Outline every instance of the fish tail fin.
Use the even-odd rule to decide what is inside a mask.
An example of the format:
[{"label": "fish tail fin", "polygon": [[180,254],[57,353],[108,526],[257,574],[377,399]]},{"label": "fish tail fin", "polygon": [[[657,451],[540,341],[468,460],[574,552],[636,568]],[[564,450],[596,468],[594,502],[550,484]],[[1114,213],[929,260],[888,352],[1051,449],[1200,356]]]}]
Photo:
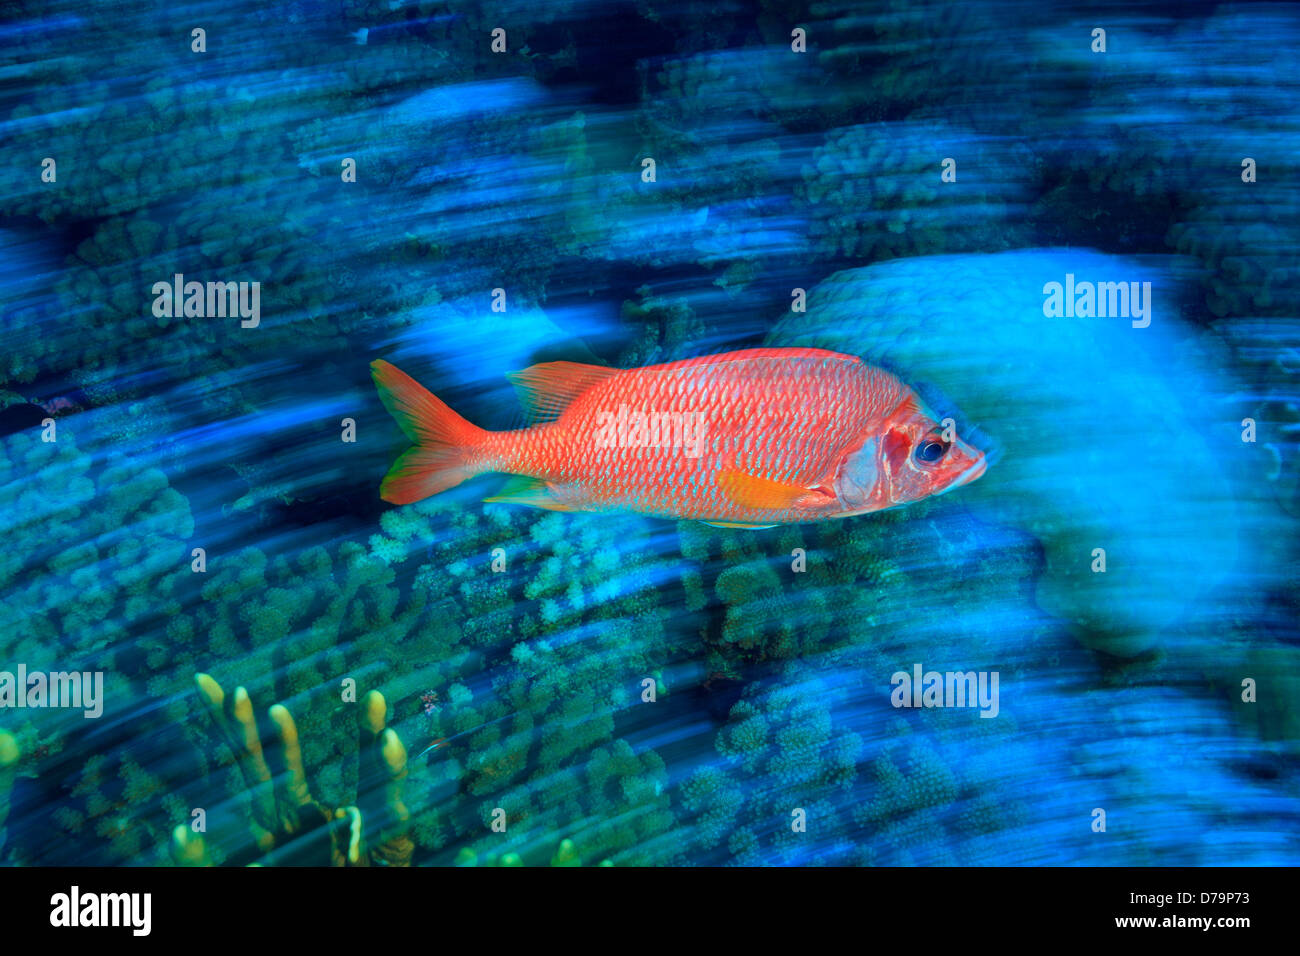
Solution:
[{"label": "fish tail fin", "polygon": [[404,432],[416,445],[398,458],[381,483],[381,498],[395,504],[408,504],[445,491],[474,476],[490,469],[483,460],[471,461],[470,453],[483,444],[489,433],[470,423],[409,376],[386,361],[377,360],[371,363],[372,376],[382,402]]}]

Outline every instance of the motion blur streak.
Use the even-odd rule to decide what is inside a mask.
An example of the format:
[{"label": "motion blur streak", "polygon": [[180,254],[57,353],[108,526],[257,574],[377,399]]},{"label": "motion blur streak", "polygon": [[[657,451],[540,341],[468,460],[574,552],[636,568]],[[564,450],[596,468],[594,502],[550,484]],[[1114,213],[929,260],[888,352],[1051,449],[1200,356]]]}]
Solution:
[{"label": "motion blur streak", "polygon": [[[195,671],[293,711],[314,793],[331,807],[351,804],[358,784],[356,729],[343,681],[381,691],[412,761],[405,788],[417,863],[640,864],[1295,864],[1300,858],[1296,803],[1300,700],[1296,525],[1300,512],[1300,9],[1268,5],[1055,3],[396,2],[139,3],[47,0],[0,4],[0,671],[103,671],[105,713],[0,707],[0,861],[39,864],[166,862],[171,830],[205,807],[213,857],[243,863],[251,851],[231,758],[194,693]],[[381,502],[378,483],[407,443],[369,385],[369,360],[388,359],[483,429],[520,428],[523,415],[505,374],[551,360],[633,368],[743,348],[833,348],[888,368],[993,463],[978,481],[903,508],[811,526],[740,532],[636,516],[541,512],[482,502],[501,482],[486,476],[411,506]],[[260,282],[261,322],[153,310],[153,286],[178,274],[199,282]],[[891,674],[997,672],[998,717],[967,707],[892,707]],[[1076,301],[1053,316],[1048,285],[1150,282],[1149,324]]]}]

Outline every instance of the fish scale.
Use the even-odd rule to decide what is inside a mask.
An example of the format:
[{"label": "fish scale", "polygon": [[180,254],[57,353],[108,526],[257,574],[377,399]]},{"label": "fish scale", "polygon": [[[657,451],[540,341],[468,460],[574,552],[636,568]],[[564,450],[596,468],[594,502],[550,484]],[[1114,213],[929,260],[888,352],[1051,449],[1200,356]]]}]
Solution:
[{"label": "fish scale", "polygon": [[[621,372],[592,387],[574,400],[555,422],[500,435],[497,451],[505,471],[533,476],[558,486],[556,498],[585,510],[632,509],[667,517],[701,517],[737,521],[778,521],[792,517],[791,513],[749,508],[723,499],[715,476],[727,467],[790,483],[811,485],[825,477],[843,449],[822,437],[834,427],[851,437],[866,428],[873,415],[883,417],[901,396],[901,389],[882,381],[873,393],[870,369],[858,360],[782,354],[769,356],[759,350],[723,360],[713,356]],[[705,453],[692,459],[683,448],[597,447],[599,413],[616,415],[621,405],[640,413],[698,415],[705,437]]]}]

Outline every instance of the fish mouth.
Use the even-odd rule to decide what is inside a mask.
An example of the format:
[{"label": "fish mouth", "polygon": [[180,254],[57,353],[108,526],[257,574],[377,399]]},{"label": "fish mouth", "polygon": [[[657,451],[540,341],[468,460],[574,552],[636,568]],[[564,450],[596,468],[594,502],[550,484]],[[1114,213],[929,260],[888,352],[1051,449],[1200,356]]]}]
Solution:
[{"label": "fish mouth", "polygon": [[954,488],[962,486],[971,482],[977,479],[983,475],[987,468],[987,460],[985,455],[982,451],[975,461],[961,473],[957,477],[951,485]]}]

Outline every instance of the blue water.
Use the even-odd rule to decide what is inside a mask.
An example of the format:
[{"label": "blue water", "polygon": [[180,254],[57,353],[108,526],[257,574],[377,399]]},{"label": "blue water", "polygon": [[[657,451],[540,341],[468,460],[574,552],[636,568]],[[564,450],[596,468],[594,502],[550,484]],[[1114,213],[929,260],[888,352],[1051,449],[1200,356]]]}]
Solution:
[{"label": "blue water", "polygon": [[[4,4],[0,52],[0,670],[101,672],[102,710],[0,707],[0,861],[17,864],[168,865],[202,837],[191,862],[239,863],[262,857],[249,826],[286,827],[196,689],[195,674],[246,690],[263,725],[277,702],[294,714],[310,796],[327,810],[360,805],[371,855],[405,835],[414,864],[1274,865],[1300,862],[1300,594],[1296,591],[1300,410],[1300,8],[1284,4],[854,3],[74,3]],[[370,360],[391,360],[479,426],[517,428],[524,416],[505,373],[555,359],[628,367],[759,345],[812,345],[857,354],[897,372],[995,461],[974,485],[886,514],[759,531],[481,503],[503,483],[489,476],[413,506],[384,504],[378,484],[406,442],[370,385]],[[996,717],[972,707],[895,707],[892,675],[921,670],[999,675]],[[260,283],[260,318],[156,314],[154,284],[186,280]],[[1149,317],[1045,315],[1045,284],[1082,281],[1150,283]],[[399,812],[356,712],[373,689],[409,757]],[[280,834],[276,863],[329,863],[323,844]]]}]

